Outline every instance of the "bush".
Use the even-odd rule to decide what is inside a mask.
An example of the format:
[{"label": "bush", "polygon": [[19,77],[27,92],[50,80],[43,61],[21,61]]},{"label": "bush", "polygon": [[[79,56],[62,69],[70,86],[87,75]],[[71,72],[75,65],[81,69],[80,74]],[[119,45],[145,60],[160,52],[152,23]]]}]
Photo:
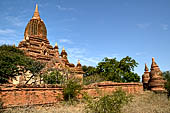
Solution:
[{"label": "bush", "polygon": [[121,90],[118,90],[111,95],[106,95],[95,100],[89,100],[88,98],[87,105],[87,112],[94,113],[121,113],[121,109],[125,103],[126,104],[132,99],[131,96],[127,96],[126,93]]},{"label": "bush", "polygon": [[44,83],[49,84],[60,84],[64,81],[64,77],[61,75],[59,71],[53,70],[55,71],[53,71],[49,73],[45,73],[43,76]]},{"label": "bush", "polygon": [[170,71],[165,71],[167,72],[163,72],[163,76],[164,78],[167,82],[165,84],[165,88],[168,92],[168,96],[170,99]]},{"label": "bush", "polygon": [[86,85],[93,83],[100,82],[104,81],[106,79],[98,74],[94,74],[96,75],[84,76],[83,79],[83,84]]},{"label": "bush", "polygon": [[1,99],[0,100],[0,113],[2,108],[3,110],[3,103]]},{"label": "bush", "polygon": [[79,95],[77,94],[80,94],[80,90],[82,89],[82,85],[79,83],[81,82],[75,79],[71,79],[67,81],[63,88],[63,92],[64,100],[67,101],[74,99],[77,99],[75,98]]}]

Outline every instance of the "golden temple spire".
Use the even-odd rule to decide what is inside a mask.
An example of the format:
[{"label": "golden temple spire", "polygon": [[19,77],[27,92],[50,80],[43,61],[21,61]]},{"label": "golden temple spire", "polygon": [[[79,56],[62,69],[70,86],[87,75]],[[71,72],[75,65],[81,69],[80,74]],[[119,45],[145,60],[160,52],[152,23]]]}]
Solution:
[{"label": "golden temple spire", "polygon": [[64,45],[62,51],[65,51]]},{"label": "golden temple spire", "polygon": [[58,46],[57,41],[55,45],[57,48]]},{"label": "golden temple spire", "polygon": [[80,68],[82,67],[80,63],[80,60],[78,60],[77,67]]},{"label": "golden temple spire", "polygon": [[36,6],[33,17],[31,18],[36,19],[40,19],[38,8],[38,4],[36,4]]}]

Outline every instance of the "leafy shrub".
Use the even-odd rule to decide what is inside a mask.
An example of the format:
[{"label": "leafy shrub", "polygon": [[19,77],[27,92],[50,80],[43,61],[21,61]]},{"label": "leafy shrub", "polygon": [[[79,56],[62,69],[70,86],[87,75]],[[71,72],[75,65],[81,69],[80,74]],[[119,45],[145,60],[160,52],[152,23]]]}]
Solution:
[{"label": "leafy shrub", "polygon": [[80,94],[80,90],[82,89],[82,85],[79,83],[81,82],[75,79],[71,79],[67,81],[63,88],[63,92],[64,100],[66,101],[74,99],[77,99],[75,98],[79,95],[77,94]]},{"label": "leafy shrub", "polygon": [[0,111],[1,113],[1,109],[3,108],[3,103],[1,99],[0,100]]},{"label": "leafy shrub", "polygon": [[170,71],[165,71],[167,72],[163,72],[164,79],[168,82],[165,83],[165,88],[166,88],[168,92],[168,96],[170,99]]},{"label": "leafy shrub", "polygon": [[49,73],[45,73],[43,76],[43,79],[46,84],[60,84],[63,80],[64,82],[64,79],[62,75],[61,75],[59,71],[55,70]]},{"label": "leafy shrub", "polygon": [[104,81],[106,79],[104,78],[98,74],[94,74],[96,75],[84,76],[83,79],[83,84],[86,85],[93,83],[100,82]]},{"label": "leafy shrub", "polygon": [[87,112],[94,113],[121,113],[121,109],[123,106],[123,105],[128,103],[132,99],[131,96],[127,96],[126,93],[121,90],[118,90],[111,95],[107,95],[100,97],[99,98],[95,100],[93,99],[94,100],[89,100],[89,99],[88,97],[87,106]]}]

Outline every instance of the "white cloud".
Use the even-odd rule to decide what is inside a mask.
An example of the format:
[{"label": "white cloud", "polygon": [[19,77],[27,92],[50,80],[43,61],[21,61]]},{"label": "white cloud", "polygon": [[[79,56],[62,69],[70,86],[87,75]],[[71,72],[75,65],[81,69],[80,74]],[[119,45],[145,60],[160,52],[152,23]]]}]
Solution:
[{"label": "white cloud", "polygon": [[70,59],[70,61],[76,64],[78,59],[79,61],[80,59],[81,64],[83,65],[87,65],[96,66],[98,62],[99,62],[103,59],[101,57],[93,56],[91,57],[87,56],[87,50],[84,48],[69,48],[67,49],[68,55],[68,56]]},{"label": "white cloud", "polygon": [[142,23],[144,24],[136,24],[137,27],[143,29],[147,28],[152,24],[146,23]]},{"label": "white cloud", "polygon": [[145,54],[145,52],[138,52],[137,51],[136,56],[141,56]]},{"label": "white cloud", "polygon": [[164,30],[168,30],[169,25],[167,24],[161,24],[162,29]]},{"label": "white cloud", "polygon": [[15,44],[15,40],[2,40],[4,39],[0,40],[0,45],[6,44],[9,45],[7,44],[11,45]]},{"label": "white cloud", "polygon": [[24,23],[21,19],[21,17],[19,17],[7,16],[6,19],[7,21],[14,25],[19,27],[24,25],[25,21]]},{"label": "white cloud", "polygon": [[77,55],[84,54],[86,51],[86,49],[82,48],[68,48],[68,52],[71,54]]},{"label": "white cloud", "polygon": [[15,33],[15,30],[9,29],[0,29],[0,35],[8,35],[12,33]]},{"label": "white cloud", "polygon": [[58,10],[67,11],[76,10],[73,8],[67,8],[60,5],[56,5],[56,6]]},{"label": "white cloud", "polygon": [[62,43],[72,44],[73,42],[71,40],[65,39],[60,39],[59,42]]},{"label": "white cloud", "polygon": [[120,54],[115,53],[113,54],[112,54],[106,58],[114,58],[119,56]]},{"label": "white cloud", "polygon": [[101,59],[102,58],[96,57],[86,57],[88,58],[83,58],[84,61],[85,59],[85,61],[97,64]]}]

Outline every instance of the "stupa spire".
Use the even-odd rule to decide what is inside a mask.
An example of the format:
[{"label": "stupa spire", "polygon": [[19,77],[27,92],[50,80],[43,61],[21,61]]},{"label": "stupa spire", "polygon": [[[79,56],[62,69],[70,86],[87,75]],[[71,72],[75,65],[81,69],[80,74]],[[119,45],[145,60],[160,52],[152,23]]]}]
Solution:
[{"label": "stupa spire", "polygon": [[79,59],[77,64],[80,64],[80,60]]},{"label": "stupa spire", "polygon": [[148,72],[149,70],[146,63],[145,64],[145,72]]},{"label": "stupa spire", "polygon": [[62,51],[65,51],[64,45]]},{"label": "stupa spire", "polygon": [[158,66],[155,61],[155,59],[156,58],[152,57],[152,61],[151,68],[152,69],[156,67],[158,67]]},{"label": "stupa spire", "polygon": [[80,67],[81,68],[80,60],[78,60],[77,65],[78,69]]},{"label": "stupa spire", "polygon": [[36,4],[36,6],[33,17],[35,19],[40,19],[40,17],[38,9],[38,4]]},{"label": "stupa spire", "polygon": [[55,44],[56,47],[58,47],[57,41]]}]

